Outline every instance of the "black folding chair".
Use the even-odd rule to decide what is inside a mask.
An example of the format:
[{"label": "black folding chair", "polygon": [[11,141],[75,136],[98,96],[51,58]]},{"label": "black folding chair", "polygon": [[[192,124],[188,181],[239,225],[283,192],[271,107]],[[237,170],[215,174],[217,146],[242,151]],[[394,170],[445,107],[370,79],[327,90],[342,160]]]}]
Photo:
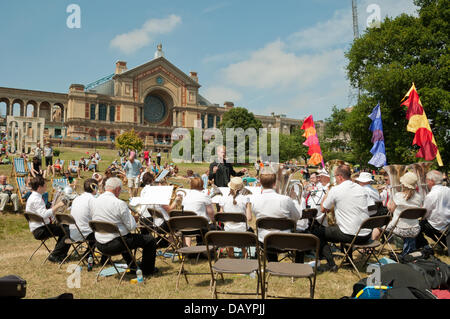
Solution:
[{"label": "black folding chair", "polygon": [[[98,221],[90,221],[89,224],[90,227],[94,232],[104,234],[112,234],[119,235],[125,248],[122,252],[112,255],[104,253],[100,250],[103,255],[108,257],[96,276],[96,283],[100,274],[108,262],[112,263],[114,268],[119,275],[120,273],[116,266],[112,261],[112,257],[126,252],[131,256],[131,260],[129,264],[127,264],[127,269],[131,269],[131,265],[133,264],[137,266],[137,263],[135,253],[133,254],[131,250],[127,244],[125,238],[121,235],[117,225],[108,222]],[[120,278],[118,286],[119,286],[123,279],[127,271],[124,271]]]},{"label": "black folding chair", "polygon": [[[212,281],[211,283],[213,296],[217,299],[219,294],[246,295],[254,295],[258,296],[260,294],[259,289],[262,283],[261,278],[261,268],[258,239],[254,233],[246,232],[237,232],[211,231],[207,233],[205,238]],[[223,274],[245,274],[249,275],[252,273],[256,273],[257,277],[257,288],[256,293],[244,292],[221,292],[217,291],[217,279],[216,277],[219,273],[224,281]],[[246,258],[242,259],[226,258],[221,258],[216,253],[219,248],[224,247],[231,247],[255,247],[256,251],[256,259],[250,259]],[[214,260],[213,262],[211,255],[214,254]],[[261,296],[263,292],[261,289]]]},{"label": "black folding chair", "polygon": [[195,273],[186,271],[184,266],[187,255],[197,254],[197,263],[200,253],[207,253],[206,245],[199,245],[186,247],[184,243],[184,238],[200,235],[205,243],[204,234],[208,227],[208,221],[206,218],[199,216],[180,216],[178,217],[173,217],[168,220],[168,224],[177,247],[176,251],[181,261],[181,264],[178,273],[176,287],[178,290],[181,274],[183,274],[187,283],[189,283],[187,275],[205,275],[210,273]]},{"label": "black folding chair", "polygon": [[[248,230],[248,225],[246,215],[239,213],[223,212],[225,213],[219,213],[214,216],[217,229],[221,229],[224,230],[224,226],[223,228],[219,228],[219,224],[222,225],[229,222],[238,223],[244,223],[245,225],[245,229]],[[247,254],[249,252],[248,248],[247,250]]]},{"label": "black folding chair", "polygon": [[[275,276],[297,278],[308,278],[310,283],[310,298],[314,298],[318,260],[319,253],[320,241],[315,235],[310,234],[288,233],[269,233],[264,240],[264,246],[265,256],[263,264],[263,298],[267,297],[282,298],[291,298],[293,297],[270,295],[268,293],[268,283],[270,276]],[[280,262],[268,262],[266,253],[270,249],[280,250],[299,251],[297,252],[312,250],[315,252],[315,264],[313,268],[310,264]]]},{"label": "black folding chair", "polygon": [[383,236],[384,234],[384,242],[381,247],[379,251],[378,256],[380,255],[386,244],[387,244],[390,250],[393,254],[398,263],[399,262],[399,258],[398,258],[397,254],[390,244],[389,242],[392,238],[394,234],[394,231],[400,219],[407,219],[411,220],[416,219],[420,219],[424,217],[426,213],[426,209],[422,208],[410,208],[403,210],[400,214],[398,218],[393,226],[387,236],[384,232]]},{"label": "black folding chair", "polygon": [[[259,235],[260,229],[280,231],[288,231],[295,232],[296,228],[296,223],[294,220],[286,218],[264,217],[256,219],[256,228],[258,239]],[[261,250],[264,250],[264,247],[260,247]],[[267,255],[265,251],[263,251],[265,256]],[[288,256],[292,258],[293,257],[289,255],[288,251]]]},{"label": "black folding chair", "polygon": [[381,236],[384,231],[384,226],[388,225],[391,219],[391,216],[375,216],[367,219],[362,223],[354,237],[351,243],[342,243],[344,251],[344,256],[341,262],[338,267],[339,270],[345,261],[348,260],[356,271],[359,278],[361,279],[360,273],[354,262],[352,258],[352,254],[354,250],[358,251],[362,256],[366,255],[367,257],[363,262],[361,267],[367,263],[372,255],[377,261],[377,263],[380,263],[375,253],[377,248],[381,245],[381,242],[377,240],[370,240],[364,244],[355,244],[356,240],[359,234],[363,229],[367,230],[368,229],[372,230],[376,228],[383,229]]},{"label": "black folding chair", "polygon": [[41,242],[37,249],[34,251],[27,261],[28,262],[29,262],[38,250],[43,246],[47,249],[48,253],[47,257],[44,260],[42,264],[45,264],[52,252],[52,250],[48,248],[46,244],[47,240],[51,239],[52,237],[57,243],[58,241],[56,237],[53,233],[48,225],[44,222],[44,218],[36,214],[29,212],[24,212],[24,216],[28,222],[28,223],[33,222],[39,223],[43,223],[47,229],[48,233],[49,231],[49,236],[45,238],[40,240]]},{"label": "black folding chair", "polygon": [[[74,219],[72,215],[60,213],[56,213],[55,216],[57,222],[61,227],[63,231],[66,236],[65,243],[71,245],[72,249],[71,253],[67,254],[67,255],[60,264],[58,268],[61,268],[62,264],[75,253],[80,256],[80,260],[78,261],[77,265],[84,262],[90,252],[92,257],[96,259],[93,249],[89,244],[86,238],[82,233],[79,228]],[[68,233],[64,227],[64,225],[71,226],[69,225],[74,225],[82,237],[82,240],[78,241],[75,241],[70,238],[70,233]],[[83,244],[87,244],[87,248],[84,254],[81,254],[78,248],[81,248]]]}]

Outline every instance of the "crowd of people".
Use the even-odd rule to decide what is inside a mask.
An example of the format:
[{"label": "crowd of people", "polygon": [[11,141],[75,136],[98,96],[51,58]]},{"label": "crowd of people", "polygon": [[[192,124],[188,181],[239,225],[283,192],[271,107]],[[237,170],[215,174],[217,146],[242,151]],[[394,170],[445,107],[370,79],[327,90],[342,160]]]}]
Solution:
[{"label": "crowd of people", "polygon": [[[144,197],[151,192],[156,178],[164,169],[168,172],[167,176],[177,176],[176,165],[161,164],[161,155],[157,156],[157,162],[151,160],[151,156],[147,151],[143,152],[140,160],[137,152],[131,151],[127,159],[112,162],[103,175],[98,172],[98,167],[92,167],[93,175],[82,183],[84,192],[74,199],[70,211],[82,233],[73,227],[69,229],[71,239],[77,240],[84,236],[90,245],[106,255],[121,254],[134,271],[139,267],[147,277],[159,271],[155,265],[157,247],[167,247],[167,242],[154,237],[150,231],[136,232],[138,224],[153,223],[168,232],[169,212],[179,205],[186,211],[192,211],[208,220],[209,225],[207,231],[221,229],[225,231],[255,231],[242,223],[228,223],[219,226],[215,221],[215,215],[225,212],[242,213],[249,222],[263,217],[286,218],[296,221],[296,232],[313,234],[320,239],[320,257],[325,259],[328,267],[321,267],[322,270],[338,271],[333,255],[334,244],[350,243],[358,232],[355,243],[360,245],[379,238],[383,229],[359,230],[361,224],[371,216],[391,214],[392,219],[385,231],[391,231],[404,240],[402,256],[429,244],[424,235],[433,238],[448,227],[450,220],[450,189],[443,185],[443,174],[432,169],[425,177],[429,192],[424,199],[417,190],[418,176],[408,171],[400,178],[401,188],[398,192],[390,188],[388,175],[384,175],[386,186],[379,191],[373,187],[374,179],[372,173],[361,171],[356,177],[349,165],[340,165],[332,172],[335,179],[335,185],[330,185],[330,173],[323,169],[303,171],[304,186],[301,198],[295,194],[278,194],[275,190],[278,175],[271,167],[259,164],[255,165],[257,185],[261,187],[257,193],[251,193],[245,187],[243,176],[249,173],[246,168],[236,172],[232,164],[227,162],[226,147],[220,146],[217,150],[217,158],[201,176],[191,171],[187,173],[190,189],[184,197],[179,194],[171,205],[144,205],[137,214],[129,209],[127,202],[119,199],[121,193],[128,188],[129,198]],[[70,246],[64,242],[65,233],[54,223],[54,214],[63,206],[59,203],[49,207],[45,179],[46,175],[37,162],[27,182],[26,197],[26,211],[41,215],[59,240],[48,259],[60,263],[66,256]],[[95,233],[88,227],[91,220],[104,221],[116,224],[130,249],[143,248],[142,263],[135,265],[118,235]],[[422,220],[397,220],[403,209],[422,206],[427,212]],[[229,188],[230,192],[215,205],[206,190],[209,185]],[[6,182],[6,178],[0,177],[0,210],[10,198],[17,208],[11,193],[7,199],[5,195],[12,191]],[[30,222],[30,230],[37,240],[49,235],[47,225]],[[80,177],[80,173],[89,169],[89,163],[80,158],[79,165],[69,161],[68,172]],[[318,213],[313,221],[302,218],[303,211],[308,208],[317,209]],[[57,167],[44,151],[45,162],[53,169],[47,174],[56,173]],[[269,231],[261,229],[258,233],[258,239],[262,245]],[[277,261],[279,252],[274,250],[267,253],[269,261]],[[161,217],[155,219],[149,214],[148,209],[158,210]],[[88,159],[98,165],[101,156],[97,153]],[[304,254],[295,254],[295,262],[304,262]],[[450,245],[450,237],[447,233],[444,243]],[[228,256],[234,256],[233,248],[228,248]],[[194,244],[189,239],[185,245]]]}]

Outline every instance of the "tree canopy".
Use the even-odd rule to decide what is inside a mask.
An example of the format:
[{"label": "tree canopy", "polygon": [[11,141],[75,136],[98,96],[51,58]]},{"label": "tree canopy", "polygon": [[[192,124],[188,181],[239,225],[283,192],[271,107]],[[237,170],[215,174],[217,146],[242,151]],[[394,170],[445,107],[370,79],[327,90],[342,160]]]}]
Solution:
[{"label": "tree canopy", "polygon": [[380,102],[388,164],[407,164],[422,160],[416,158],[417,147],[411,145],[415,135],[407,131],[406,108],[399,104],[414,82],[429,121],[445,166],[449,168],[450,142],[449,126],[450,114],[449,72],[450,58],[448,45],[450,13],[450,2],[446,0],[418,0],[414,3],[419,7],[418,17],[403,14],[393,19],[387,18],[381,23],[380,28],[369,28],[360,38],[356,39],[346,55],[348,60],[347,74],[352,86],[362,91],[358,102],[345,120],[345,127],[351,135],[350,146],[357,162],[367,163],[371,157],[370,151],[372,144],[369,129],[371,121],[368,116],[377,103]]},{"label": "tree canopy", "polygon": [[142,139],[138,136],[134,130],[133,128],[131,131],[127,131],[118,136],[115,143],[117,148],[121,150],[123,154],[124,153],[128,152],[130,150],[137,150],[139,153],[143,148],[143,143]]}]

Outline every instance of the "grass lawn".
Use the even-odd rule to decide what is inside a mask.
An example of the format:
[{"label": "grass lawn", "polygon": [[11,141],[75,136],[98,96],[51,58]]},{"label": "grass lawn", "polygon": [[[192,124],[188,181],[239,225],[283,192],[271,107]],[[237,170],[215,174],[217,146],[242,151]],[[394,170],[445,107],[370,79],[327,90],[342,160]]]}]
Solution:
[{"label": "grass lawn", "polygon": [[[161,270],[158,275],[147,279],[144,285],[131,284],[128,276],[118,288],[118,280],[113,277],[100,277],[99,283],[95,283],[95,277],[99,267],[95,266],[93,272],[87,272],[86,267],[82,268],[81,275],[80,288],[69,288],[67,283],[71,273],[67,271],[70,264],[77,263],[72,260],[65,264],[59,269],[58,265],[48,262],[42,265],[46,255],[45,249],[41,248],[35,255],[31,261],[27,263],[27,259],[38,246],[39,242],[33,237],[23,216],[6,213],[0,217],[0,277],[12,274],[18,275],[27,281],[27,291],[26,298],[50,298],[66,292],[73,293],[75,298],[97,298],[102,299],[109,298],[192,299],[204,299],[211,298],[209,287],[210,275],[190,276],[188,285],[182,277],[178,291],[176,289],[176,278],[180,263],[169,258],[157,257],[156,266]],[[350,267],[345,267],[337,273],[322,273],[317,276],[315,299],[335,299],[351,295],[353,286],[359,279],[356,273],[352,272]],[[269,293],[276,294],[307,297],[309,293],[309,281],[305,279],[298,279],[292,282],[290,278],[278,278],[272,277],[269,284]],[[218,289],[228,291],[256,291],[256,279],[242,275],[225,275],[225,283],[218,282]],[[95,150],[60,148],[61,152],[60,158],[65,160],[78,159]],[[102,173],[113,159],[118,159],[117,151],[111,150],[99,150],[102,158],[99,169]],[[201,174],[208,168],[208,164],[178,164],[181,176],[185,175],[187,168]],[[209,272],[209,266],[207,260],[200,260],[198,264],[188,261],[186,269],[197,272]],[[8,181],[14,184],[10,177],[11,165],[0,165],[0,174],[8,175]],[[450,263],[450,258],[440,255],[439,258],[445,262]],[[83,172],[82,178],[90,177],[93,172]],[[77,191],[81,193],[82,182],[78,181]],[[180,178],[176,180],[186,185],[188,181]],[[126,201],[128,194],[123,193],[120,197]],[[49,241],[50,248],[54,248],[54,241]],[[239,298],[240,296],[228,296],[226,298]],[[170,160],[163,157],[162,163]],[[9,203],[7,208],[11,210]]]}]

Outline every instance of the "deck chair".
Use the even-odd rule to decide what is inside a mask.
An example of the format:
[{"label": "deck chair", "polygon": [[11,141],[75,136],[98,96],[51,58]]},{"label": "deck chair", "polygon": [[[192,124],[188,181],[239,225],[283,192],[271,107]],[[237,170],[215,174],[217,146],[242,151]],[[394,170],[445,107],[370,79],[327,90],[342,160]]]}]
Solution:
[{"label": "deck chair", "polygon": [[[75,172],[70,171],[69,168],[69,167],[71,163],[71,161],[68,161],[67,170],[70,174],[70,175],[74,175],[77,176],[77,173]],[[74,164],[78,169],[79,165],[79,161],[78,160],[74,160]],[[81,175],[81,172],[80,173]]]},{"label": "deck chair", "polygon": [[52,252],[53,251],[47,247],[46,242],[52,238],[57,242],[58,241],[56,237],[48,226],[44,221],[44,219],[40,216],[36,214],[29,212],[24,212],[24,216],[28,223],[33,222],[41,223],[45,224],[45,225],[50,235],[47,238],[40,240],[41,242],[37,249],[34,251],[27,261],[28,262],[29,262],[38,250],[43,246],[47,249],[48,254],[42,264],[45,264]]},{"label": "deck chair", "polygon": [[22,205],[25,205],[26,201],[22,196],[22,192],[21,190],[25,188],[26,184],[25,179],[27,177],[16,177],[15,179],[17,187],[17,193],[19,200]]},{"label": "deck chair", "polygon": [[270,295],[268,293],[268,283],[270,276],[290,277],[299,278],[308,278],[310,283],[310,298],[313,299],[315,290],[317,269],[320,243],[320,241],[315,235],[309,234],[287,233],[271,233],[266,236],[264,240],[264,250],[267,253],[268,249],[283,250],[305,251],[312,250],[315,252],[315,262],[314,267],[308,264],[281,262],[267,262],[267,257],[265,252],[263,267],[263,298],[267,297],[282,298],[291,298],[293,297]]},{"label": "deck chair", "polygon": [[[260,284],[262,287],[262,283],[260,255],[258,251],[258,239],[254,233],[246,232],[237,232],[209,231],[205,237],[208,255],[208,259],[211,275],[212,295],[217,299],[219,294],[244,295],[260,295]],[[245,274],[249,275],[252,273],[256,273],[257,277],[257,287],[256,292],[221,292],[217,291],[217,275],[221,275],[223,281],[223,274]],[[255,247],[257,260],[245,258],[243,259],[220,258],[216,253],[219,248],[230,246],[243,248],[246,247]],[[214,262],[212,259],[212,253],[214,256]],[[261,297],[263,292],[261,288]]]},{"label": "deck chair", "polygon": [[384,226],[388,225],[391,219],[391,216],[374,216],[367,219],[362,223],[354,237],[351,243],[342,243],[344,251],[344,256],[341,262],[338,267],[339,270],[345,261],[348,260],[356,271],[359,278],[361,279],[361,275],[352,258],[352,254],[353,250],[358,251],[363,258],[365,254],[367,257],[362,263],[361,267],[365,265],[369,260],[372,255],[376,259],[378,264],[380,263],[376,254],[376,250],[381,244],[381,242],[377,240],[369,240],[369,242],[365,244],[355,244],[358,235],[362,229],[368,229],[372,230],[376,228],[383,229],[381,236],[383,235],[385,228]]},{"label": "deck chair", "polygon": [[11,176],[16,176],[14,177],[21,176],[25,176],[29,173],[27,168],[26,161],[24,158],[19,158],[13,158],[13,163],[11,174]]},{"label": "deck chair", "polygon": [[184,236],[196,236],[199,232],[204,242],[204,233],[208,226],[208,222],[206,218],[199,216],[181,216],[179,217],[171,217],[168,221],[169,228],[171,231],[172,235],[176,242],[177,247],[176,251],[181,261],[181,264],[178,273],[176,287],[178,290],[181,275],[183,274],[187,283],[189,283],[187,275],[206,275],[210,273],[201,273],[187,272],[184,266],[187,255],[197,255],[197,261],[198,263],[198,258],[201,253],[207,253],[206,245],[201,245],[186,247],[184,244]]},{"label": "deck chair", "polygon": [[[256,220],[256,230],[258,238],[259,238],[259,233],[260,229],[272,230],[281,231],[288,231],[295,232],[296,228],[296,222],[293,220],[285,218],[263,217]],[[265,251],[263,251],[264,256],[266,256],[267,255]],[[264,250],[263,246],[259,249]],[[289,251],[287,256],[291,257],[293,257],[289,255]],[[283,251],[278,251],[281,252]]]},{"label": "deck chair", "polygon": [[397,262],[399,262],[399,259],[396,252],[392,247],[389,242],[392,238],[393,237],[395,228],[400,218],[407,219],[420,219],[424,217],[426,213],[426,209],[424,208],[410,208],[403,210],[400,214],[396,222],[393,226],[390,232],[386,235],[386,232],[383,233],[384,242],[378,253],[378,257],[380,255],[386,244],[387,246],[388,244],[389,249],[393,254]]},{"label": "deck chair", "polygon": [[[95,255],[93,250],[88,244],[87,240],[80,230],[74,219],[72,215],[61,213],[56,213],[55,216],[57,222],[61,227],[66,236],[65,243],[71,245],[72,250],[70,254],[69,252],[60,264],[58,268],[61,268],[62,264],[75,253],[76,253],[81,257],[77,264],[77,267],[80,263],[84,263],[85,260],[90,252],[94,259]],[[70,238],[70,233],[67,233],[63,225],[68,225],[66,226],[74,225],[83,238],[81,241],[75,241]],[[87,248],[84,254],[81,254],[79,250],[83,244],[87,244]]]},{"label": "deck chair", "polygon": [[[64,168],[65,160],[59,159],[60,164],[61,168],[59,172],[60,175],[64,175]],[[56,163],[57,159],[58,160],[57,158],[53,164],[54,166]]]},{"label": "deck chair", "polygon": [[[111,223],[100,221],[89,221],[89,225],[91,229],[95,232],[106,234],[119,234],[120,237],[125,247],[124,251],[120,252],[119,254],[126,252],[132,257],[131,262],[127,266],[129,270],[132,263],[137,265],[136,256],[132,252],[125,240],[123,236],[121,235],[117,225]],[[97,282],[100,274],[108,262],[112,263],[114,268],[119,275],[120,273],[116,266],[112,261],[112,257],[116,255],[111,255],[105,254],[101,251],[102,255],[108,256],[106,260],[97,274],[95,282]],[[120,277],[118,285],[119,287],[126,273],[126,270]]]}]

